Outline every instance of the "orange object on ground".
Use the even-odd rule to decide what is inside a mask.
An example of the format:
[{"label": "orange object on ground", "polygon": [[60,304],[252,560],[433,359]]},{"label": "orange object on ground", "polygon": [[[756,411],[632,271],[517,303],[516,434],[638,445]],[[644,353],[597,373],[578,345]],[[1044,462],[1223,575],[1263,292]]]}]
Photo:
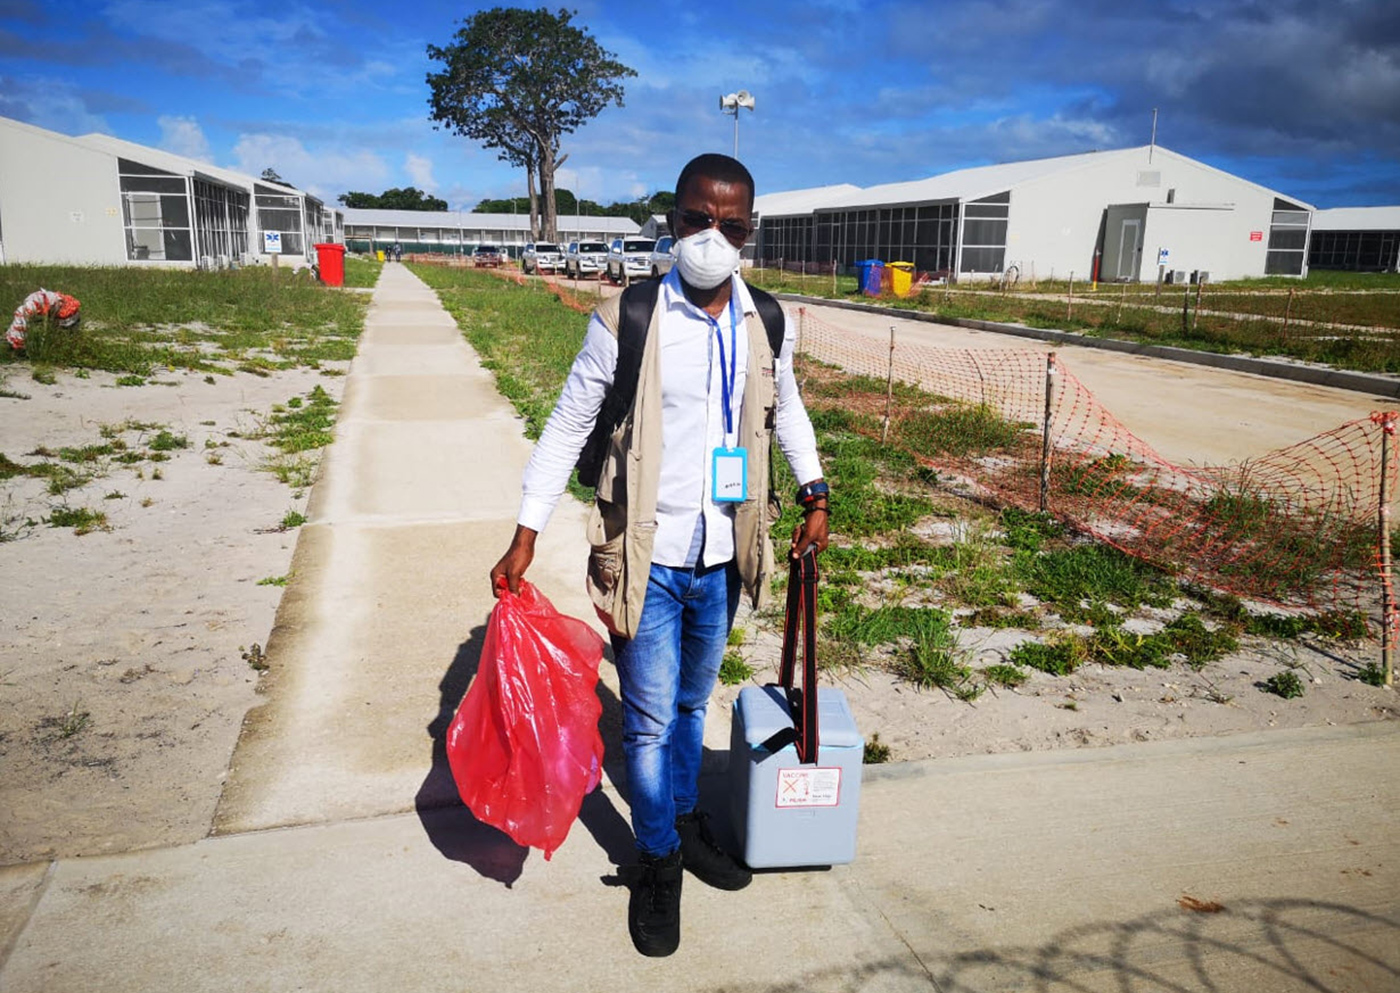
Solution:
[{"label": "orange object on ground", "polygon": [[23,348],[29,320],[34,317],[52,317],[62,327],[73,327],[80,319],[80,301],[69,295],[41,288],[27,296],[15,313],[5,338],[14,350]]}]

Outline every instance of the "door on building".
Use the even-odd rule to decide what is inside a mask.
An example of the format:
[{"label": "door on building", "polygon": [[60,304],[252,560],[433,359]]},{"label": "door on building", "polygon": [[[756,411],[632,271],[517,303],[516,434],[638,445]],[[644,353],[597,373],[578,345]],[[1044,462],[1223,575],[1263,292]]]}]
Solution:
[{"label": "door on building", "polygon": [[1115,279],[1119,281],[1135,281],[1140,277],[1141,269],[1142,239],[1142,220],[1138,218],[1123,218],[1120,225],[1117,258],[1118,265]]}]

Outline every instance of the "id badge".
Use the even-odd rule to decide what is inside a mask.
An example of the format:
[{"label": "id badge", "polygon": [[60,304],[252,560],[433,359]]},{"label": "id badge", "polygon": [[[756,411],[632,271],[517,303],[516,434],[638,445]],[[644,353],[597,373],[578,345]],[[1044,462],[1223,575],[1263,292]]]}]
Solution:
[{"label": "id badge", "polygon": [[742,447],[729,448],[717,447],[713,453],[713,499],[717,502],[744,502],[747,498],[747,450]]}]

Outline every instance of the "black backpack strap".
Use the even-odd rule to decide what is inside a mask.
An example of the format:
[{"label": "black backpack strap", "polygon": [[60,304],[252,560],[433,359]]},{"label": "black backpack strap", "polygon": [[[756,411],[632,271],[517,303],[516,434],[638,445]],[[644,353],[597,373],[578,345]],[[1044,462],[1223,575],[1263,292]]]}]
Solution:
[{"label": "black backpack strap", "polygon": [[596,487],[612,434],[631,410],[635,397],[646,340],[660,287],[659,279],[631,284],[621,295],[617,331],[618,352],[612,385],[605,397],[593,429],[576,463],[579,481],[584,486]]},{"label": "black backpack strap", "polygon": [[780,303],[770,294],[763,290],[750,286],[748,288],[756,309],[763,323],[772,354],[775,360],[780,353],[785,333],[786,319]]}]

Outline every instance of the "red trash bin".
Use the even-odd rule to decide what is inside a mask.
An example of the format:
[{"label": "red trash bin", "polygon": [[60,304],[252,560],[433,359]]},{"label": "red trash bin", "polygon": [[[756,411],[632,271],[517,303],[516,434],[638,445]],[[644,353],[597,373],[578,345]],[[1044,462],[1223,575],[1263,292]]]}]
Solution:
[{"label": "red trash bin", "polygon": [[315,245],[318,255],[318,264],[320,279],[325,285],[339,287],[344,286],[344,256],[346,249],[344,245],[329,243],[323,244],[319,243]]}]

